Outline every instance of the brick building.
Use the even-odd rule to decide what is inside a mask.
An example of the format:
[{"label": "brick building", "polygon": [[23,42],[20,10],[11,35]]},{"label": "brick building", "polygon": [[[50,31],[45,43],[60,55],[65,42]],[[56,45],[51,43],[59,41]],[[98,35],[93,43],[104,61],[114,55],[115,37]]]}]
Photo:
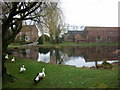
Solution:
[{"label": "brick building", "polygon": [[85,39],[89,42],[118,42],[118,30],[120,30],[118,27],[86,27],[85,30],[87,33],[87,37],[86,38],[88,39]]},{"label": "brick building", "polygon": [[16,37],[16,40],[21,41],[22,39],[23,38],[24,38],[26,42],[36,42],[38,39],[38,30],[35,25],[24,25],[19,33]]},{"label": "brick building", "polygon": [[95,43],[102,42],[118,42],[119,34],[118,36],[118,31],[120,31],[120,28],[116,27],[85,27],[85,29],[81,31],[76,30],[72,31],[68,31],[64,36],[64,41],[73,42],[82,42],[80,43],[87,42],[91,42]]},{"label": "brick building", "polygon": [[64,36],[64,41],[73,42],[86,42],[86,39],[87,35],[86,37],[87,33],[86,35],[85,31],[77,31],[73,30],[75,31],[68,31]]}]

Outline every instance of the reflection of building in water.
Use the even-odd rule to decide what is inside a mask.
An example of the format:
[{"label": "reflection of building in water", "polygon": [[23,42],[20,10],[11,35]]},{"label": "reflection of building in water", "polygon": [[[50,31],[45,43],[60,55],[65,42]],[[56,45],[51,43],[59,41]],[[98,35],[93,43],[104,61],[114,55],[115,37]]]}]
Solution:
[{"label": "reflection of building in water", "polygon": [[[65,64],[67,62],[72,62],[71,57],[74,57],[73,61],[74,60],[79,57],[83,57],[85,59],[82,61],[89,62],[93,62],[94,64],[96,63],[92,61],[96,61],[111,60],[118,60],[118,59],[117,55],[113,53],[117,48],[118,47],[70,47],[64,48],[63,46],[62,50],[60,49],[54,49],[50,51],[50,59],[49,63],[54,64],[60,64],[58,63],[63,64]],[[61,61],[62,59],[62,63]],[[81,60],[80,62],[82,62]]]},{"label": "reflection of building in water", "polygon": [[38,50],[34,48],[30,48],[32,49],[26,49],[16,50],[12,51],[12,54],[15,56],[26,58],[33,59],[33,60],[37,60],[38,58]]},{"label": "reflection of building in water", "polygon": [[98,47],[94,49],[93,48],[89,48],[88,50],[89,52],[86,58],[87,58],[88,61],[97,60],[97,61],[106,60],[118,60],[118,56],[117,55],[113,53],[116,49],[117,47],[116,48],[108,47]]},{"label": "reflection of building in water", "polygon": [[117,47],[113,47],[111,46],[109,47],[70,47],[64,48],[64,51],[63,52],[67,54],[68,54],[69,58],[71,56],[83,56],[87,62],[94,61],[98,60],[96,61],[109,60],[118,60],[118,55],[117,55],[112,52],[116,51]]},{"label": "reflection of building in water", "polygon": [[56,64],[56,54],[54,53],[56,53],[54,49],[50,52],[50,63],[52,64]]},{"label": "reflection of building in water", "polygon": [[95,66],[100,62],[104,60],[112,60],[110,61],[114,60],[118,60],[118,56],[114,53],[113,52],[117,50],[117,47],[109,46],[111,47],[63,47],[60,49],[56,48],[46,49],[46,50],[42,48],[39,51],[40,51],[42,52],[38,52],[38,49],[37,48],[25,49],[17,50],[13,50],[12,53],[13,55],[22,57],[31,59],[35,60],[39,62],[39,61],[47,63],[56,64],[71,65],[84,66],[88,65],[86,66],[91,66],[91,65]]},{"label": "reflection of building in water", "polygon": [[56,56],[55,55],[51,55],[50,58],[50,63],[52,64],[56,64],[57,63],[56,60]]},{"label": "reflection of building in water", "polygon": [[57,49],[55,50],[54,48],[51,52],[50,57],[50,63],[53,64],[57,64],[58,62],[58,58],[59,60],[58,54],[60,57],[59,50]]}]

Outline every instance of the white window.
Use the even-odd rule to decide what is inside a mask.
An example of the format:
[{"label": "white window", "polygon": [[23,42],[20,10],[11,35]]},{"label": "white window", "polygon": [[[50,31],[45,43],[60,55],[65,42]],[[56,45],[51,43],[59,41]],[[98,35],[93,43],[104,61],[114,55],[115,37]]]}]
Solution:
[{"label": "white window", "polygon": [[25,36],[25,40],[29,40],[29,36]]},{"label": "white window", "polygon": [[27,54],[30,53],[30,49],[27,49],[26,52]]}]

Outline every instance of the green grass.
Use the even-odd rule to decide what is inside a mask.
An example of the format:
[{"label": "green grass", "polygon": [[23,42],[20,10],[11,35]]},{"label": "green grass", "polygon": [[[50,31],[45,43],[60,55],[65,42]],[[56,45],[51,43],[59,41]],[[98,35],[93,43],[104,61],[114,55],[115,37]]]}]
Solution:
[{"label": "green grass", "polygon": [[73,45],[86,46],[109,46],[118,45],[118,42],[105,43],[81,43],[69,42],[64,42],[61,44],[66,45]]},{"label": "green grass", "polygon": [[36,46],[67,46],[65,45],[70,46],[118,46],[119,43],[120,45],[120,41],[118,44],[118,42],[104,43],[83,43],[69,42],[61,42],[63,43],[55,44],[47,43],[39,45]]},{"label": "green grass", "polygon": [[[7,72],[10,74],[14,75],[16,79],[15,80],[15,81],[11,83],[4,78],[3,79],[3,88],[117,88],[118,86],[118,70],[116,69],[111,70],[109,69],[104,70],[100,69],[81,68],[79,68],[71,66],[67,66],[52,64],[47,64],[39,62],[39,63],[33,60],[16,57],[16,61],[15,63],[11,63],[9,60],[5,62],[5,66],[7,67]],[[46,78],[41,81],[40,81],[38,85],[34,85],[34,83],[33,79],[36,75],[36,73],[41,72],[41,71],[43,67],[45,68]],[[24,64],[27,70],[24,73],[20,74],[19,73],[19,67],[23,64]]]},{"label": "green grass", "polygon": [[[56,44],[53,44],[49,42],[45,42],[45,44],[36,45],[39,46],[118,46],[120,43],[120,42],[116,42],[106,43],[83,43],[69,42],[64,42]],[[24,47],[30,47],[30,45],[21,45],[17,43],[18,44],[14,43],[12,43],[7,47],[10,48],[19,47],[17,48],[21,47],[19,48]]]},{"label": "green grass", "polygon": [[27,47],[29,45],[25,45],[15,44],[11,44],[7,47],[9,48],[20,47]]}]

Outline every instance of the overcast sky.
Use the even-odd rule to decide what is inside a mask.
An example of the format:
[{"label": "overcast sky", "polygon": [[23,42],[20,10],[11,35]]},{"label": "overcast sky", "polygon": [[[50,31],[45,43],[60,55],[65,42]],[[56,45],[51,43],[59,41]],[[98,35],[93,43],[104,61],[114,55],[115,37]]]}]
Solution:
[{"label": "overcast sky", "polygon": [[61,5],[64,14],[65,22],[69,24],[81,26],[81,25],[90,26],[98,26],[113,27],[117,27],[118,25],[118,3],[120,0],[62,0],[62,7]]}]

